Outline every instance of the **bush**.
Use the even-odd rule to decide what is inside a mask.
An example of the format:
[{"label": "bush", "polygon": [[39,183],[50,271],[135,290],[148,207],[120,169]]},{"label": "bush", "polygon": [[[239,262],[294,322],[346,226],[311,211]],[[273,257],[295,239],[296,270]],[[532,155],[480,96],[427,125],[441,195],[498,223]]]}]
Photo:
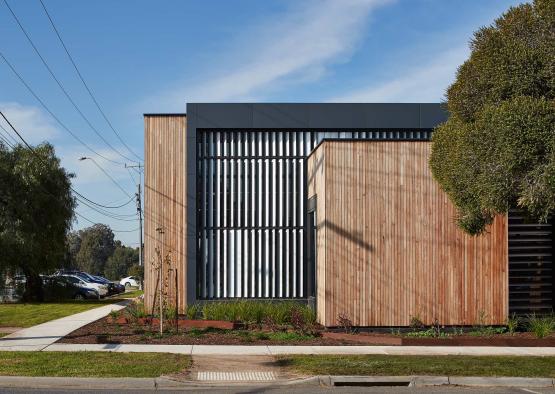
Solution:
[{"label": "bush", "polygon": [[528,330],[536,335],[537,338],[543,338],[550,335],[555,329],[555,316],[551,315],[552,316],[547,316],[541,317],[534,314],[528,316]]},{"label": "bush", "polygon": [[517,331],[521,324],[521,318],[514,313],[511,316],[507,321],[507,329],[510,335],[514,335]]},{"label": "bush", "polygon": [[280,325],[291,324],[293,315],[299,315],[306,324],[315,324],[316,320],[316,314],[311,308],[298,302],[289,301],[281,302],[255,301],[253,300],[236,300],[238,301],[218,302],[211,302],[205,303],[202,307],[202,315],[205,320],[213,320],[238,321],[248,324],[261,324],[267,321],[271,321],[275,326]]},{"label": "bush", "polygon": [[129,316],[134,320],[147,317],[147,315],[144,304],[141,300],[141,302],[137,302],[133,303],[126,308],[126,311]]},{"label": "bush", "polygon": [[187,319],[192,320],[196,319],[197,316],[201,309],[200,305],[196,304],[194,304],[187,307],[185,313]]}]

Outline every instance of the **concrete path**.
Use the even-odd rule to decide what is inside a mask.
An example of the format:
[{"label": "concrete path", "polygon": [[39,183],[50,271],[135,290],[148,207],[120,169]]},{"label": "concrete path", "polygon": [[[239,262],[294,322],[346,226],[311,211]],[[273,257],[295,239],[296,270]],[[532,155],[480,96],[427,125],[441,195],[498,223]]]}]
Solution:
[{"label": "concrete path", "polygon": [[0,339],[0,351],[5,351],[9,350],[18,351],[38,351],[42,350],[73,331],[83,326],[106,316],[113,310],[118,310],[122,309],[127,305],[128,301],[124,301],[114,304],[110,304],[72,315],[20,330],[15,332]]},{"label": "concrete path", "polygon": [[234,346],[212,345],[178,345],[118,344],[73,344],[57,343],[43,348],[44,351],[103,351],[126,352],[157,352],[187,354],[195,356],[217,356],[268,356],[302,354],[312,355],[317,354],[326,354],[359,355],[364,354],[387,355],[456,355],[479,356],[555,356],[555,347],[497,347],[475,346],[370,346]]}]

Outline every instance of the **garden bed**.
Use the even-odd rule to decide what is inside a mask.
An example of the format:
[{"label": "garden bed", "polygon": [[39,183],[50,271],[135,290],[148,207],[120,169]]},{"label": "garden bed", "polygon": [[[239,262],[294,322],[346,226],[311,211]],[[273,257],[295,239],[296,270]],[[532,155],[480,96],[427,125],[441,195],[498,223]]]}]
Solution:
[{"label": "garden bed", "polygon": [[491,335],[464,334],[440,337],[410,337],[392,333],[359,333],[329,332],[322,328],[311,334],[304,334],[293,330],[279,331],[271,331],[267,327],[247,326],[240,323],[221,321],[179,319],[179,326],[176,331],[174,322],[164,322],[164,335],[159,334],[159,319],[139,319],[134,322],[121,318],[115,319],[107,317],[87,325],[71,333],[58,342],[65,343],[96,344],[163,344],[202,345],[311,345],[332,346],[336,345],[399,346],[479,346],[548,347],[555,346],[555,334],[540,339],[535,337],[530,333],[522,332],[510,334],[506,333]]},{"label": "garden bed", "polygon": [[315,312],[306,305],[294,302],[275,303],[263,301],[239,300],[227,302],[218,302],[188,306],[185,315],[180,315],[176,322],[175,309],[169,308],[163,311],[164,321],[164,334],[159,333],[160,322],[157,315],[148,315],[141,301],[130,304],[122,311],[112,311],[109,316],[78,329],[59,341],[63,343],[113,344],[254,345],[306,345],[433,346],[501,346],[524,347],[555,347],[555,317],[528,315],[526,319],[512,315],[505,326],[492,326],[481,324],[471,327],[443,327],[438,323],[428,327],[415,318],[411,319],[411,328],[393,329],[389,332],[357,332],[346,318],[341,330],[331,331],[317,324]]},{"label": "garden bed", "polygon": [[[174,325],[166,324],[164,334],[160,336],[157,324],[142,324],[138,323],[119,324],[115,322],[110,322],[109,318],[104,318],[79,328],[57,342],[62,343],[89,344],[157,344],[204,345],[354,345],[367,344],[363,342],[359,342],[356,338],[347,340],[328,338],[321,336],[308,335],[292,331],[278,331],[274,332],[260,329],[224,329],[211,327],[199,328],[180,328],[176,330]],[[219,322],[196,320],[188,323],[196,322],[209,326]]]}]

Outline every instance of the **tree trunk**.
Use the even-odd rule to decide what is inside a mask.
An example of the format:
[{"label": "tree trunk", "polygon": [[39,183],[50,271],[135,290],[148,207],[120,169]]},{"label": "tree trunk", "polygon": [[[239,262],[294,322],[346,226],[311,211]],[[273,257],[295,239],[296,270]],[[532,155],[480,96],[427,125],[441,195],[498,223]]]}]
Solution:
[{"label": "tree trunk", "polygon": [[26,279],[25,290],[21,299],[25,302],[40,302],[44,301],[44,296],[42,284],[42,278],[37,273],[33,272],[25,272]]}]

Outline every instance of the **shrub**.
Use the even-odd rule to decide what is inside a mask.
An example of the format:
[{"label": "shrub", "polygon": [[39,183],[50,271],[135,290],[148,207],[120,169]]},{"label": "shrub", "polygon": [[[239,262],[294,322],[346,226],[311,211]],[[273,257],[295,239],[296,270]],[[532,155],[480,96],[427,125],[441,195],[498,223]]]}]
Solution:
[{"label": "shrub", "polygon": [[410,321],[409,326],[414,330],[418,329],[422,329],[426,326],[425,325],[422,321],[419,315],[417,314],[418,315],[410,316]]},{"label": "shrub", "polygon": [[189,305],[186,309],[185,314],[187,318],[187,319],[192,320],[196,318],[198,314],[201,310],[201,308],[199,304],[192,304],[194,305]]},{"label": "shrub", "polygon": [[316,320],[315,312],[309,307],[298,302],[289,301],[281,302],[275,302],[248,300],[235,300],[237,301],[219,302],[211,302],[207,303],[202,306],[202,319],[211,320],[238,321],[248,324],[254,324],[271,323],[272,326],[278,326],[291,324],[293,310],[300,314],[306,323],[314,324]]},{"label": "shrub", "polygon": [[540,317],[533,314],[528,316],[528,330],[536,335],[537,338],[543,338],[551,334],[555,329],[555,320],[553,316],[548,316]]},{"label": "shrub", "polygon": [[177,316],[177,309],[173,306],[167,306],[163,308],[163,313],[165,321],[166,320],[175,320]]},{"label": "shrub", "polygon": [[346,333],[351,333],[353,324],[348,315],[344,313],[340,313],[338,317],[338,322],[339,326],[341,326]]},{"label": "shrub", "polygon": [[126,309],[127,314],[132,318],[130,319],[136,320],[140,318],[145,318],[147,315],[144,304],[143,302],[135,302],[128,306]]},{"label": "shrub", "polygon": [[513,334],[517,331],[521,324],[521,318],[518,316],[513,312],[513,314],[508,318],[507,323],[507,329],[510,335],[515,335]]}]

